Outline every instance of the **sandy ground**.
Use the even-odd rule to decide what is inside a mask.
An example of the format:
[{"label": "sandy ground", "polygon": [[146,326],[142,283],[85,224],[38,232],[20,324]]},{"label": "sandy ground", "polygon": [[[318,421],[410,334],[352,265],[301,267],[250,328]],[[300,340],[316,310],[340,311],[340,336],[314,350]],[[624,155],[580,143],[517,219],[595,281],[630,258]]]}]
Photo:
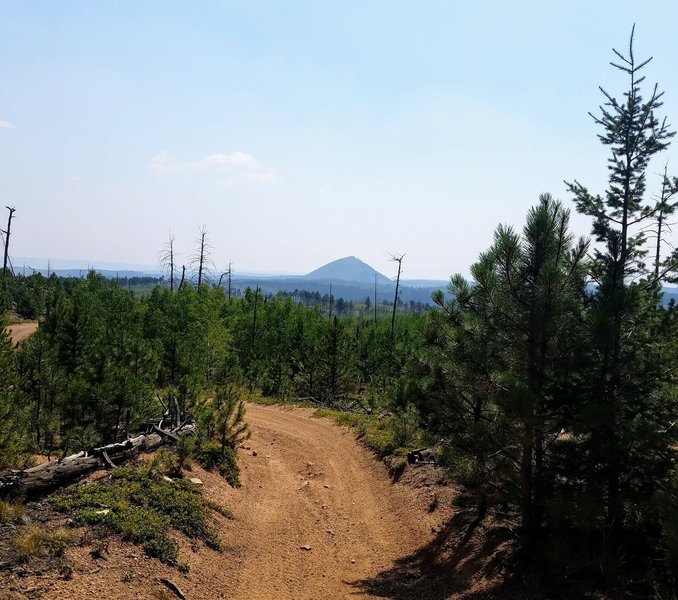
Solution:
[{"label": "sandy ground", "polygon": [[8,331],[13,344],[16,344],[30,336],[37,330],[38,324],[37,322],[27,322],[23,323],[20,323],[7,326]]},{"label": "sandy ground", "polygon": [[433,489],[428,483],[419,487],[390,481],[386,467],[358,443],[351,432],[326,420],[312,417],[313,410],[248,405],[247,417],[254,435],[239,451],[243,486],[237,490],[229,487],[221,477],[194,466],[193,474],[205,482],[204,494],[233,511],[235,520],[214,516],[225,549],[220,553],[180,538],[180,560],[191,566],[188,575],[144,556],[142,549],[111,538],[106,561],[92,559],[87,545],[68,550],[75,571],[70,582],[53,575],[40,577],[31,576],[5,580],[5,594],[0,587],[0,598],[176,598],[158,581],[164,577],[176,582],[188,599],[292,599],[377,598],[385,595],[370,595],[363,583],[398,566],[398,561],[430,542],[450,513],[443,507],[429,513]]}]

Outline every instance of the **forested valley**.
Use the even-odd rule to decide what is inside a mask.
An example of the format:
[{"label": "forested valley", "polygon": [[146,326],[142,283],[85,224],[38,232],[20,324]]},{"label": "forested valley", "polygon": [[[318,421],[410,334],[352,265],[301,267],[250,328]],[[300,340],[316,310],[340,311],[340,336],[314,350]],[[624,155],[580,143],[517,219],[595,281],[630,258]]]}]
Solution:
[{"label": "forested valley", "polygon": [[[238,485],[237,449],[247,439],[245,401],[290,402],[319,408],[340,423],[351,425],[364,442],[381,457],[394,456],[405,465],[408,453],[425,448],[458,489],[454,509],[468,516],[463,534],[468,539],[482,529],[510,540],[514,593],[530,597],[620,597],[675,598],[678,582],[678,307],[661,303],[661,286],[676,281],[678,254],[671,246],[670,222],[678,205],[678,180],[665,169],[653,175],[675,133],[660,114],[662,93],[645,83],[631,44],[630,52],[618,54],[616,67],[629,81],[622,96],[603,93],[603,106],[594,118],[602,144],[609,148],[608,189],[595,193],[577,180],[567,184],[571,197],[560,202],[547,193],[537,199],[521,227],[497,226],[492,244],[470,268],[471,278],[455,274],[449,284],[450,300],[436,293],[428,310],[375,312],[367,305],[351,311],[248,290],[238,298],[224,287],[185,276],[142,297],[92,271],[83,279],[3,274],[1,296],[3,319],[19,313],[39,319],[38,331],[15,347],[6,331],[0,340],[0,472],[27,468],[36,455],[58,458],[85,449],[123,441],[167,410],[177,410],[179,420],[194,419],[198,432],[190,443],[179,440],[170,460],[178,473],[189,455],[221,471],[231,484]],[[590,219],[591,238],[576,238],[570,226],[571,209]],[[172,564],[178,560],[171,546],[149,546],[152,554]],[[83,499],[64,497],[59,506],[74,511]],[[11,521],[14,499],[7,498],[0,520]],[[211,533],[202,529],[194,535],[218,546]],[[122,471],[119,476],[133,486],[135,475]],[[83,520],[100,523],[106,519],[87,513]]]}]

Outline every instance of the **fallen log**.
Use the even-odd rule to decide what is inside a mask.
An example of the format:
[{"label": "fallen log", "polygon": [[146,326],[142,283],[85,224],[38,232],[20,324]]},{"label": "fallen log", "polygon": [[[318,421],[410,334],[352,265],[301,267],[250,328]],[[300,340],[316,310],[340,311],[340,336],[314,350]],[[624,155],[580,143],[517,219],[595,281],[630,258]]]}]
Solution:
[{"label": "fallen log", "polygon": [[158,447],[167,440],[175,442],[179,434],[194,434],[196,427],[193,421],[172,430],[165,430],[155,427],[153,432],[140,435],[122,442],[112,444],[77,453],[58,460],[52,461],[24,470],[12,470],[0,474],[0,496],[22,495],[33,498],[44,494],[100,468],[111,468],[139,455],[142,451],[149,451]]},{"label": "fallen log", "polygon": [[156,425],[152,425],[152,430],[162,436],[164,436],[175,442],[178,441],[178,436],[168,430],[164,430],[160,428],[160,427]]}]

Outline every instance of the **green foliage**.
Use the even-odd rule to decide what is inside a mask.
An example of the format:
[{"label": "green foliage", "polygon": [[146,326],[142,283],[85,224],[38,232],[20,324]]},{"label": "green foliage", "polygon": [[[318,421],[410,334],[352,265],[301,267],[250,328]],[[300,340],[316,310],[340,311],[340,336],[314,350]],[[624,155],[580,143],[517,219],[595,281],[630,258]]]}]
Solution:
[{"label": "green foliage", "polygon": [[217,502],[210,499],[205,499],[206,505],[212,510],[218,514],[228,519],[233,519],[235,518],[232,512],[227,508],[223,506]]},{"label": "green foliage", "polygon": [[584,281],[582,265],[587,246],[582,240],[576,246],[568,230],[569,212],[547,195],[543,195],[538,205],[529,212],[522,235],[502,225],[496,229],[493,246],[470,268],[477,285],[471,286],[460,276],[454,277],[450,285],[452,300],[447,303],[436,297],[442,311],[431,314],[425,362],[429,367],[425,376],[426,399],[420,408],[430,416],[430,423],[443,435],[448,459],[470,495],[474,495],[480,512],[491,502],[520,501],[525,534],[530,537],[535,534],[546,499],[545,469],[549,459],[547,441],[557,434],[562,425],[568,390],[562,387],[557,369],[571,368],[579,352],[578,318],[583,312]]},{"label": "green foliage", "polygon": [[203,499],[198,488],[189,482],[181,480],[167,481],[152,467],[118,468],[113,470],[110,478],[105,481],[73,486],[51,500],[58,508],[71,513],[76,522],[105,526],[123,537],[141,545],[149,556],[153,556],[169,564],[176,565],[178,556],[178,547],[168,534],[171,528],[177,529],[189,537],[202,540],[211,548],[220,549],[220,541],[208,525],[209,505]]},{"label": "green foliage", "polygon": [[180,435],[175,445],[170,447],[166,446],[160,448],[154,457],[153,464],[156,467],[163,473],[170,476],[178,477],[182,477],[182,470],[189,465],[189,460],[194,456],[196,449],[196,442],[193,435]]},{"label": "green foliage", "polygon": [[195,451],[196,444],[194,436],[190,435],[180,435],[178,440],[175,446],[175,450],[177,458],[177,462],[176,471],[180,473],[188,461],[193,455]]},{"label": "green foliage", "polygon": [[[5,285],[16,306],[21,297],[27,297],[25,315],[40,317],[40,329],[14,353],[5,335],[0,342],[0,386],[7,389],[0,397],[0,407],[15,416],[0,423],[0,465],[18,464],[26,449],[58,454],[122,439],[162,409],[153,397],[159,389],[161,402],[177,399],[181,415],[195,414],[209,430],[206,436],[233,447],[248,434],[242,421],[243,405],[236,390],[248,389],[252,393],[275,400],[304,398],[332,407],[348,406],[357,396],[374,408],[399,409],[416,400],[416,386],[408,365],[424,321],[422,315],[399,314],[393,339],[386,320],[351,316],[329,319],[316,307],[306,307],[285,296],[265,297],[259,292],[246,291],[243,298],[228,300],[221,288],[181,286],[175,291],[158,286],[141,299],[119,284],[92,272],[84,279],[45,278],[39,275],[22,278],[8,277]],[[10,422],[25,424],[25,429],[6,426]],[[355,314],[348,303],[346,313]]]},{"label": "green foliage", "polygon": [[394,446],[401,449],[410,448],[417,446],[420,439],[419,417],[414,405],[409,405],[403,410],[398,412],[391,416],[390,425]]},{"label": "green foliage", "polygon": [[668,484],[665,488],[656,494],[653,500],[653,507],[657,512],[657,516],[662,526],[663,565],[667,573],[669,573],[673,582],[678,581],[678,514],[676,511],[676,504],[678,501],[678,474],[675,469]]},{"label": "green foliage", "polygon": [[240,472],[237,462],[237,445],[249,438],[251,434],[245,419],[245,404],[240,390],[234,386],[228,385],[219,387],[214,394],[196,405],[196,410],[198,425],[198,439],[193,454],[194,458],[205,468],[209,470],[216,470],[234,487],[240,487],[239,476]]},{"label": "green foliage", "polygon": [[26,416],[19,385],[20,380],[17,373],[16,354],[12,347],[11,341],[5,329],[4,320],[0,314],[0,470],[10,467],[21,466],[26,457],[24,440]]},{"label": "green foliage", "polygon": [[381,418],[370,415],[338,411],[330,409],[320,409],[315,411],[314,416],[320,418],[324,417],[329,418],[339,425],[346,426],[354,429],[359,440],[366,446],[382,457],[391,454],[403,455],[422,444],[424,432],[418,425],[416,412],[411,406],[408,410],[402,413],[385,416]]},{"label": "green foliage", "polygon": [[107,282],[100,276],[91,273],[86,280],[62,286],[57,285],[48,298],[43,321],[37,333],[20,347],[19,362],[23,391],[32,403],[31,418],[37,445],[52,445],[58,440],[71,447],[113,440],[122,436],[128,427],[134,427],[152,411],[152,390],[157,368],[157,360],[150,345],[143,336],[144,309],[140,303],[113,282]]},{"label": "green foliage", "polygon": [[14,555],[19,562],[26,562],[32,558],[50,553],[53,556],[63,556],[66,548],[74,543],[75,539],[75,535],[71,532],[61,529],[49,532],[36,525],[29,525],[18,528],[12,540],[12,544]]},{"label": "green foliage", "polygon": [[662,105],[656,87],[646,102],[641,96],[639,71],[646,63],[635,63],[631,41],[628,57],[618,52],[619,67],[631,81],[622,101],[603,91],[606,101],[595,121],[602,127],[601,141],[611,149],[608,190],[602,195],[594,195],[577,182],[569,186],[579,211],[593,219],[592,233],[598,243],[589,258],[586,241],[575,242],[568,230],[569,211],[546,194],[529,213],[522,234],[506,226],[497,227],[493,244],[472,267],[473,284],[458,276],[451,278],[451,301],[435,296],[438,310],[430,312],[425,344],[410,370],[420,376],[416,404],[429,431],[442,439],[445,459],[463,489],[462,502],[474,504],[481,519],[493,506],[520,513],[522,540],[546,573],[555,570],[611,580],[628,575],[629,566],[647,578],[660,551],[664,553],[664,566],[675,569],[677,529],[675,518],[675,461],[678,381],[675,366],[678,351],[678,314],[675,306],[661,307],[658,287],[673,258],[655,258],[654,270],[646,268],[645,222],[671,212],[672,182],[665,177],[660,199],[647,200],[645,176],[651,157],[666,148],[673,133],[655,113]]},{"label": "green foliage", "polygon": [[76,539],[75,533],[62,529],[58,529],[50,533],[47,538],[46,543],[49,553],[55,556],[63,556],[67,547],[73,544]]},{"label": "green foliage", "polygon": [[14,309],[19,317],[26,319],[35,320],[40,318],[44,312],[47,298],[50,290],[50,281],[39,273],[35,273],[27,277],[18,275],[15,278],[13,289],[13,303]]},{"label": "green foliage", "polygon": [[279,399],[312,399],[316,402],[332,407],[341,405],[346,398],[357,394],[369,396],[370,401],[388,404],[407,360],[408,354],[418,342],[419,331],[424,322],[423,315],[404,314],[397,317],[395,340],[391,337],[388,319],[373,320],[353,316],[328,319],[317,307],[309,308],[292,302],[291,298],[282,296],[262,298],[260,294],[247,290],[243,299],[226,305],[224,315],[232,332],[242,375],[251,390],[260,390],[264,396]]},{"label": "green foliage", "polygon": [[251,434],[245,419],[245,405],[239,389],[231,385],[220,386],[212,397],[207,398],[200,403],[196,407],[200,440],[207,440],[218,439],[222,449],[229,448],[234,449],[240,443],[249,438]]},{"label": "green foliage", "polygon": [[228,446],[222,447],[222,444],[212,441],[205,441],[196,447],[194,457],[203,468],[212,471],[216,469],[232,487],[240,487],[240,471],[237,460],[237,454],[236,450]]},{"label": "green foliage", "polygon": [[[648,544],[656,543],[657,516],[653,509],[653,498],[670,488],[675,462],[672,448],[677,439],[670,425],[678,419],[675,372],[677,321],[674,307],[662,308],[659,304],[659,289],[664,273],[660,267],[661,257],[656,255],[654,270],[645,265],[647,227],[658,211],[671,212],[664,189],[659,200],[646,198],[646,175],[651,159],[667,147],[675,133],[656,112],[662,107],[661,94],[655,85],[645,100],[640,89],[644,78],[640,73],[649,60],[638,63],[634,58],[632,33],[627,54],[616,52],[619,62],[613,65],[627,77],[628,86],[620,101],[604,90],[605,103],[595,121],[602,129],[600,140],[610,148],[608,187],[603,195],[593,195],[577,181],[569,186],[579,211],[593,219],[592,233],[600,244],[590,266],[590,277],[599,284],[588,296],[588,309],[584,323],[589,339],[583,350],[588,368],[582,371],[577,391],[578,400],[573,428],[578,434],[576,451],[586,459],[579,486],[570,484],[569,489],[562,492],[588,503],[597,505],[597,529],[603,527],[612,544],[626,552],[637,548],[635,537],[642,534]],[[570,514],[570,523],[577,524],[577,514]],[[670,524],[665,539],[671,544]]]}]

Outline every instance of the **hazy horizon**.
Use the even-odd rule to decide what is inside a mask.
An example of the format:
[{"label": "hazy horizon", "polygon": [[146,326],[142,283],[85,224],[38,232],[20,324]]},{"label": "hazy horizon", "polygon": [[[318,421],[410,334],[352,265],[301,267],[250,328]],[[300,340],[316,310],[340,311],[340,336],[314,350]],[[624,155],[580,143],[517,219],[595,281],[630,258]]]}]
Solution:
[{"label": "hazy horizon", "polygon": [[[636,23],[636,56],[655,58],[645,70],[647,89],[656,81],[666,93],[661,114],[678,125],[678,42],[673,30],[678,17],[678,3],[664,1],[641,7],[637,2],[504,3],[495,1],[473,6],[435,1],[416,8],[404,2],[343,3],[336,6],[320,3],[174,3],[170,2],[48,3],[5,2],[0,29],[0,177],[0,227],[6,227],[5,204],[16,206],[11,256],[57,257],[88,262],[153,265],[170,232],[176,237],[179,264],[188,262],[201,226],[205,225],[218,268],[232,261],[237,272],[306,273],[339,257],[354,255],[389,277],[396,273],[388,255],[406,252],[403,278],[445,280],[468,267],[491,244],[494,227],[503,222],[521,227],[526,213],[542,192],[551,192],[574,210],[563,181],[577,179],[597,194],[606,188],[608,151],[597,140],[598,129],[588,114],[603,102],[598,85],[620,97],[627,81],[609,66],[613,47],[625,50],[632,24]],[[574,230],[588,235],[590,221],[573,214]],[[660,159],[677,166],[675,144]],[[658,186],[648,178],[648,198]],[[663,163],[650,165],[650,175],[661,170]]]},{"label": "hazy horizon", "polygon": [[[41,271],[49,269],[57,271],[70,270],[80,270],[84,271],[91,268],[102,271],[128,271],[153,274],[159,274],[167,271],[158,264],[154,265],[133,263],[123,263],[104,261],[93,261],[85,259],[69,259],[34,257],[14,257],[12,266],[15,273],[23,273],[24,266],[28,275],[32,270]],[[268,277],[286,277],[293,278],[307,276],[311,271],[302,273],[288,270],[276,272],[269,271],[244,271],[236,270],[234,265],[233,272],[235,277],[247,277],[251,276]],[[403,277],[403,281],[432,281],[441,282],[449,279],[439,279],[412,277]],[[388,273],[383,273],[375,270],[390,279],[394,279],[395,275],[391,278]],[[351,258],[347,256],[339,259]],[[327,265],[318,265],[318,268]],[[211,269],[216,273],[217,269]]]}]

